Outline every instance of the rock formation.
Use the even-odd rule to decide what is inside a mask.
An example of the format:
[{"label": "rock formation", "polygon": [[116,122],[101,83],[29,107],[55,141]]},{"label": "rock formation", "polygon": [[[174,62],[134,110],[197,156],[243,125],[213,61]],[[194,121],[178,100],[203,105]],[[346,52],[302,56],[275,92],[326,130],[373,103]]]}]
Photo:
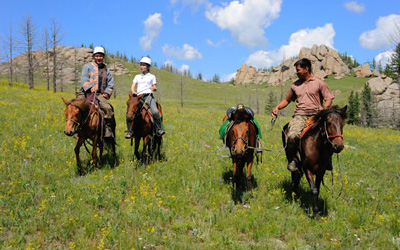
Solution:
[{"label": "rock formation", "polygon": [[[75,48],[71,46],[66,47],[64,46],[58,46],[56,49],[58,64],[57,68],[59,77],[58,81],[62,81],[64,85],[73,84],[75,79],[75,63],[79,71],[78,76],[78,81],[80,81],[80,72],[84,64],[91,62],[92,58],[93,49],[89,48]],[[49,68],[46,67],[46,53],[42,50],[33,51],[33,55],[35,63],[35,70],[40,70],[41,74],[45,77],[48,71],[51,75],[53,71],[53,64],[52,60],[53,50],[49,49]],[[26,54],[23,54],[13,58],[14,72],[17,74],[22,75],[26,72],[27,66]],[[107,66],[113,75],[120,75],[129,73],[122,63],[117,62]],[[5,75],[9,73],[8,63],[4,63],[0,65],[0,74]]]},{"label": "rock formation", "polygon": [[[342,60],[338,52],[324,45],[319,46],[315,45],[311,48],[303,48],[300,50],[298,58],[307,58],[311,61],[314,74],[321,78],[325,78],[329,75],[335,74],[341,76],[351,73],[348,67]],[[235,84],[239,85],[240,84],[245,85],[250,83],[259,84],[266,82],[271,85],[276,86],[289,80],[293,80],[297,78],[295,74],[295,69],[293,65],[298,59],[290,59],[285,61],[284,61],[282,65],[273,67],[272,71],[258,71],[252,66],[242,65],[242,68],[238,69],[235,78]]]},{"label": "rock formation", "polygon": [[400,94],[399,83],[393,82],[391,78],[384,76],[380,76],[382,77],[373,78],[367,81],[367,83],[371,89],[371,91],[374,95],[376,99],[380,118],[383,120],[388,121],[400,120]]}]

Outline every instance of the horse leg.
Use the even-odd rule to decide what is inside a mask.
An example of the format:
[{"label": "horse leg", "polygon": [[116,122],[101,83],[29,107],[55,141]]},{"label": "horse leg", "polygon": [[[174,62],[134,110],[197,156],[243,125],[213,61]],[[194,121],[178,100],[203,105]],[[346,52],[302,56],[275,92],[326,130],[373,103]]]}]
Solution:
[{"label": "horse leg", "polygon": [[247,175],[246,173],[247,180],[247,184],[248,190],[250,190],[251,197],[253,198],[252,189],[252,183],[251,178],[252,176],[251,171],[253,163],[253,157],[251,157],[251,160],[247,162]]},{"label": "horse leg", "polygon": [[298,191],[298,187],[300,182],[301,176],[302,174],[298,171],[293,171],[292,173],[291,171],[291,175],[293,186],[293,192],[297,195],[299,195]]},{"label": "horse leg", "polygon": [[93,164],[96,169],[97,167],[97,148],[98,138],[96,135],[95,138],[94,137],[93,141],[92,156]]},{"label": "horse leg", "polygon": [[142,162],[145,166],[147,162],[146,148],[148,147],[149,141],[149,136],[147,136],[143,139],[143,143],[142,158]]},{"label": "horse leg", "polygon": [[313,215],[317,218],[319,217],[318,212],[318,200],[319,190],[317,187],[317,186],[314,181],[314,175],[310,172],[312,171],[306,170],[305,173],[310,186],[311,192],[313,196]]},{"label": "horse leg", "polygon": [[237,173],[237,164],[234,160],[233,162],[233,170],[232,185],[232,197],[235,197],[235,184],[237,189],[237,180],[238,182]]},{"label": "horse leg", "polygon": [[136,156],[137,160],[140,160],[141,158],[139,153],[140,137],[136,137],[135,135],[135,144],[134,155]]},{"label": "horse leg", "polygon": [[101,165],[101,161],[103,153],[103,149],[104,145],[102,140],[99,140],[98,145],[99,143],[100,158],[99,156],[100,163]]},{"label": "horse leg", "polygon": [[82,145],[84,141],[84,139],[78,138],[77,143],[74,149],[76,157],[77,165],[77,170],[79,175],[83,174],[82,173],[82,168],[79,154],[80,150],[80,148]]}]

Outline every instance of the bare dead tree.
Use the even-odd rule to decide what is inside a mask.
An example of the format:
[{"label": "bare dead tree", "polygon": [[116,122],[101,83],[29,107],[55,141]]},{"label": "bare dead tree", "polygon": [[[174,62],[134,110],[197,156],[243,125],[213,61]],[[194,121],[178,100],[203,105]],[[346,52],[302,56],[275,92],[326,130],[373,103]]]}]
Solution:
[{"label": "bare dead tree", "polygon": [[50,77],[49,66],[50,68],[49,61],[50,55],[49,51],[50,47],[50,41],[49,34],[47,26],[46,26],[44,30],[43,37],[43,48],[46,54],[46,72],[47,86],[47,90],[50,90]]},{"label": "bare dead tree", "polygon": [[75,94],[77,93],[78,89],[77,90],[78,80],[78,76],[77,61],[77,50],[78,49],[74,48],[74,80]]},{"label": "bare dead tree", "polygon": [[28,15],[20,24],[20,31],[23,37],[21,41],[22,50],[26,53],[28,65],[28,80],[29,88],[32,89],[34,88],[34,63],[33,50],[36,44],[36,39],[37,33],[36,26],[32,23],[32,19],[31,15]]},{"label": "bare dead tree", "polygon": [[55,93],[57,90],[57,62],[58,64],[57,58],[56,47],[61,43],[63,36],[64,35],[60,34],[61,30],[61,26],[60,25],[57,21],[55,17],[52,17],[50,23],[51,21],[51,35],[51,44],[53,47],[53,53],[52,57],[53,61],[53,92]]},{"label": "bare dead tree", "polygon": [[13,62],[13,53],[15,49],[16,44],[14,43],[16,42],[13,31],[12,25],[10,22],[10,28],[9,32],[6,36],[6,39],[4,43],[5,48],[4,48],[6,59],[8,63],[9,71],[9,86],[12,87],[13,83],[13,75],[14,71]]}]

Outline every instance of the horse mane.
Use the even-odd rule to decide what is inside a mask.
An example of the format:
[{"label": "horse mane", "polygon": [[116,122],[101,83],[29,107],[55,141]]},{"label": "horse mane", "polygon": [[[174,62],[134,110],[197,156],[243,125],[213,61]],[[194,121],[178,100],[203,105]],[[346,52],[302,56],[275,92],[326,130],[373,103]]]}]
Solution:
[{"label": "horse mane", "polygon": [[337,105],[334,105],[327,109],[319,111],[313,118],[314,122],[313,127],[312,125],[311,129],[314,129],[322,125],[327,118],[329,114],[334,113],[340,114],[339,115],[343,118],[341,119],[346,119],[347,117],[347,113]]},{"label": "horse mane", "polygon": [[87,100],[86,99],[84,103],[83,100],[84,99],[73,99],[69,101],[69,105],[72,105],[76,107],[82,111],[84,112],[88,112],[90,109],[90,102]]}]

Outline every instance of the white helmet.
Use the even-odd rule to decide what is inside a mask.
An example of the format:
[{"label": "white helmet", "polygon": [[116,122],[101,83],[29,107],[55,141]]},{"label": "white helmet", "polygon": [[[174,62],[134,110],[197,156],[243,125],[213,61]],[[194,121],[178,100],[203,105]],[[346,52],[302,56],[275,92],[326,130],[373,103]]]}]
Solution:
[{"label": "white helmet", "polygon": [[140,61],[140,63],[145,63],[151,66],[151,59],[148,57],[143,57]]},{"label": "white helmet", "polygon": [[105,51],[103,47],[95,47],[93,53],[94,56],[96,53],[100,53],[105,54]]}]

